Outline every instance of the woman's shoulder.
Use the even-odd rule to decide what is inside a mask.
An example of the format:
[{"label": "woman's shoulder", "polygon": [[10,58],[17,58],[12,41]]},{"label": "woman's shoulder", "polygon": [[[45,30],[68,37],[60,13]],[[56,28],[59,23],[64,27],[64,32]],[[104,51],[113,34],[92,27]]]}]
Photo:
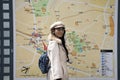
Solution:
[{"label": "woman's shoulder", "polygon": [[48,49],[52,49],[56,47],[57,47],[58,43],[56,41],[52,40],[53,41],[49,41],[48,48]]},{"label": "woman's shoulder", "polygon": [[53,44],[57,44],[57,41],[53,40],[51,40],[50,42],[49,40],[49,45]]}]

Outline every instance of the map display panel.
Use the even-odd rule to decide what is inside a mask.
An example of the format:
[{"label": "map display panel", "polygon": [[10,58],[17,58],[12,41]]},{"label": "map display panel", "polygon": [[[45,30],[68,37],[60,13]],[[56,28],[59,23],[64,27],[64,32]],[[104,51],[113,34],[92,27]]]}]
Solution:
[{"label": "map display panel", "polygon": [[[38,61],[41,54],[45,52],[45,48],[48,44],[47,37],[50,32],[49,33],[49,28],[52,23],[56,21],[62,21],[65,23],[66,27],[66,39],[67,45],[69,52],[70,59],[72,62],[72,64],[67,64],[70,78],[86,78],[90,77],[105,78],[110,78],[114,80],[115,76],[115,55],[117,55],[117,53],[115,53],[115,27],[116,29],[115,22],[115,14],[116,0],[16,0],[15,3],[15,40],[16,44],[15,45],[16,49],[15,60],[15,77],[20,79],[25,78],[45,78],[46,76],[41,73],[38,66]],[[108,63],[106,62],[104,66],[104,61],[108,61]],[[110,65],[111,67],[105,68]],[[104,60],[103,58],[108,58]]]}]

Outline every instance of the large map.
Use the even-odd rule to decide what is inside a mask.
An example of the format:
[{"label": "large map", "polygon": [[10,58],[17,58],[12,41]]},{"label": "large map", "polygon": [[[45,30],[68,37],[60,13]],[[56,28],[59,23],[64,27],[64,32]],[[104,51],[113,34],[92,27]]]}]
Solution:
[{"label": "large map", "polygon": [[115,50],[115,28],[116,26],[114,25],[115,19],[115,5],[116,1],[114,0],[15,0],[15,35],[16,48],[15,61],[15,76],[18,78],[36,78],[45,77],[45,75],[43,75],[39,69],[38,65],[38,61],[41,54],[44,53],[44,47],[47,46],[48,42],[47,41],[47,37],[50,32],[49,33],[49,28],[52,23],[56,21],[62,21],[65,23],[66,29],[66,36],[67,48],[68,46],[70,60],[72,61],[72,64],[67,63],[69,74],[69,75],[72,79],[73,77],[82,78],[94,77],[103,78],[114,78],[115,76],[115,62],[114,58],[115,54],[116,54],[114,50]]}]

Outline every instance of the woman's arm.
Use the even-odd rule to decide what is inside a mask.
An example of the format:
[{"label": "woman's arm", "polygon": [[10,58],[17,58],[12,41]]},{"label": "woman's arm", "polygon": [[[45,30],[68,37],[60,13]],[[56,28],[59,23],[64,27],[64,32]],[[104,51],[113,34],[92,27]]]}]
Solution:
[{"label": "woman's arm", "polygon": [[64,77],[63,76],[62,68],[61,63],[60,57],[59,54],[59,46],[57,42],[55,41],[51,41],[50,43],[49,41],[49,46],[48,47],[50,51],[49,54],[50,61],[51,65],[51,69],[52,75],[55,80],[57,79],[60,80],[58,79]]}]

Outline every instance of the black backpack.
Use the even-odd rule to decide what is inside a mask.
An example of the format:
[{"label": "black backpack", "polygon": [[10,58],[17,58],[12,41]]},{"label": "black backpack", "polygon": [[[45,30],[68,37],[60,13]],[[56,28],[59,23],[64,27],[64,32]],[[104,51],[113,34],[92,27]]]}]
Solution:
[{"label": "black backpack", "polygon": [[40,59],[39,57],[38,65],[42,73],[44,74],[48,73],[48,72],[50,68],[49,59],[47,53],[48,52],[43,52],[45,53],[41,54]]}]

